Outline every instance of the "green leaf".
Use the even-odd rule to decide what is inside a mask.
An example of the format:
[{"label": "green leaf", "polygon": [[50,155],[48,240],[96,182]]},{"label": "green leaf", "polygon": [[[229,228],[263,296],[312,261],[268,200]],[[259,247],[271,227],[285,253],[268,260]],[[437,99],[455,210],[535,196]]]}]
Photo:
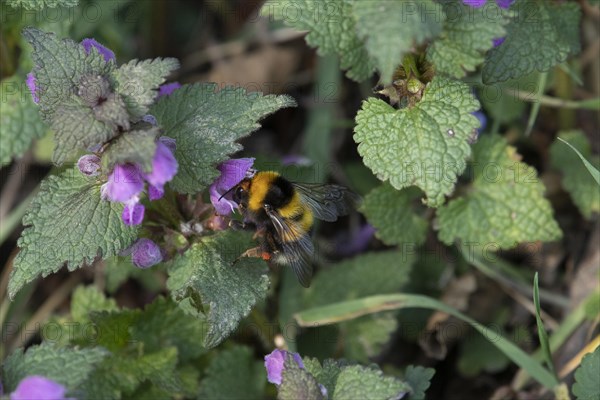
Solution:
[{"label": "green leaf", "polygon": [[199,398],[206,399],[257,399],[264,398],[264,391],[266,380],[266,375],[263,364],[255,359],[251,348],[243,346],[236,346],[217,353],[206,369],[204,377],[200,384],[199,394]]},{"label": "green leaf", "polygon": [[172,58],[158,59],[139,61],[134,59],[125,64],[121,65],[112,75],[115,82],[115,87],[118,92],[124,99],[128,112],[134,117],[140,117],[147,113],[149,108],[153,103],[158,93],[157,91],[160,85],[165,82],[166,78],[171,72],[179,67],[179,60]]},{"label": "green leaf", "polygon": [[144,343],[144,351],[156,352],[166,347],[173,346],[177,348],[180,362],[184,362],[195,359],[206,352],[200,340],[204,334],[206,326],[201,321],[186,313],[171,300],[160,297],[151,304],[145,307],[131,326],[131,340]]},{"label": "green leaf", "polygon": [[385,344],[389,341],[391,336],[396,330],[398,326],[398,322],[395,313],[386,313],[384,314],[362,317],[355,320],[343,323],[340,327],[343,336],[344,350],[345,356],[349,359],[358,361],[364,363],[368,363],[370,358],[380,354]]},{"label": "green leaf", "polygon": [[21,287],[41,275],[46,276],[59,270],[65,263],[70,271],[90,263],[97,257],[105,258],[115,255],[121,250],[129,246],[137,238],[137,229],[125,226],[121,220],[123,204],[102,200],[100,196],[100,184],[83,176],[76,167],[68,170],[57,176],[50,176],[41,183],[40,192],[32,202],[29,211],[23,219],[24,230],[18,242],[20,250],[14,261],[14,268],[11,273],[8,288],[9,295],[12,299]]},{"label": "green leaf", "polygon": [[487,114],[494,120],[500,123],[508,124],[521,118],[525,112],[527,104],[516,95],[513,91],[518,90],[525,92],[532,100],[536,95],[540,88],[538,87],[539,75],[537,71],[516,79],[492,85],[482,85],[478,91],[479,99]]},{"label": "green leaf", "polygon": [[56,106],[56,111],[55,116],[51,118],[50,125],[55,134],[54,135],[55,146],[53,156],[53,161],[59,164],[67,161],[75,155],[77,151],[88,148],[94,145],[108,141],[116,134],[116,130],[114,130],[112,124],[100,121],[94,116],[94,111],[79,98],[74,98],[70,99],[65,99],[62,105]]},{"label": "green leaf", "polygon": [[154,385],[168,392],[180,391],[180,381],[175,371],[177,360],[177,349],[173,347],[167,347],[154,353],[143,355],[117,355],[107,358],[92,374],[80,390],[84,395],[80,398],[99,399],[120,399],[123,395],[131,394],[142,385]]},{"label": "green leaf", "polygon": [[342,368],[351,364],[343,359],[338,360],[330,359],[325,359],[322,365],[316,358],[304,357],[303,362],[306,370],[321,384],[325,387],[329,395],[334,393],[337,380]]},{"label": "green leaf", "polygon": [[421,101],[413,107],[397,110],[382,100],[371,98],[364,102],[361,110],[357,113],[354,138],[358,145],[358,150],[364,162],[380,180],[389,180],[391,185],[397,189],[414,185],[420,187],[427,195],[426,204],[432,207],[439,207],[444,201],[444,196],[452,192],[458,175],[463,171],[466,165],[465,159],[469,156],[471,151],[468,140],[479,125],[478,119],[470,113],[479,109],[479,103],[473,96],[468,86],[461,82],[437,76],[426,87]]},{"label": "green leaf", "polygon": [[33,102],[29,91],[23,80],[16,77],[12,77],[1,81],[2,111],[0,114],[0,143],[0,165],[8,164],[13,158],[23,155],[29,148],[33,140],[40,138],[47,132],[47,128],[40,118],[37,106]]},{"label": "green leaf", "polygon": [[578,4],[571,2],[559,4],[550,2],[521,0],[510,7],[515,12],[506,28],[507,33],[505,41],[499,46],[488,52],[482,71],[482,78],[484,83],[489,84],[504,81],[522,76],[534,71],[545,72],[555,65],[564,62],[569,55],[578,53],[580,49],[579,36],[579,31],[581,12]]},{"label": "green leaf", "polygon": [[79,0],[6,0],[6,4],[14,8],[22,8],[26,10],[34,10],[38,11],[42,10],[46,8],[65,7],[73,7],[78,6]]},{"label": "green leaf", "polygon": [[442,4],[446,17],[440,37],[428,48],[427,57],[434,64],[436,72],[448,75],[457,78],[465,77],[467,71],[472,71],[484,61],[485,52],[493,47],[493,39],[502,38],[506,33],[504,26],[507,21],[500,9],[494,2],[490,2],[484,7],[479,9],[464,5],[462,1],[454,0]]},{"label": "green leaf", "polygon": [[110,91],[103,77],[113,69],[116,64],[112,61],[106,62],[103,56],[95,49],[86,54],[84,47],[68,39],[58,40],[54,34],[43,32],[34,28],[25,28],[22,35],[31,43],[34,49],[32,56],[35,65],[33,70],[36,80],[37,93],[39,98],[39,109],[43,120],[49,123],[55,134],[55,146],[54,161],[60,164],[77,151],[111,139],[117,132],[116,121],[108,121],[112,117],[122,120],[122,116],[118,111],[119,107],[118,97],[114,98],[103,107],[92,108],[86,95],[93,93],[97,94]]},{"label": "green leaf", "polygon": [[215,165],[227,159],[229,155],[243,148],[236,141],[259,128],[258,120],[283,107],[294,106],[294,101],[287,96],[263,95],[259,93],[248,93],[242,88],[227,87],[217,92],[217,84],[195,84],[183,86],[170,95],[162,98],[151,108],[150,113],[155,116],[160,126],[170,137],[175,139],[177,144],[175,155],[179,163],[178,173],[171,182],[171,188],[182,193],[194,193],[204,190],[219,174]]},{"label": "green leaf", "polygon": [[303,368],[301,368],[294,359],[291,353],[287,353],[282,374],[282,381],[278,389],[278,400],[310,399],[321,400],[325,398],[321,391],[315,378]]},{"label": "green leaf", "polygon": [[34,62],[33,72],[35,76],[40,109],[43,118],[50,118],[55,111],[65,100],[77,97],[77,88],[85,77],[104,76],[114,69],[115,65],[114,61],[106,62],[103,56],[94,49],[87,54],[84,47],[69,39],[59,40],[54,33],[47,33],[34,28],[27,28],[23,30],[23,35],[33,47],[32,58]]},{"label": "green leaf", "polygon": [[458,238],[464,242],[494,244],[494,249],[504,249],[513,247],[523,241],[551,241],[559,239],[562,233],[552,214],[552,208],[543,195],[545,188],[539,180],[534,168],[519,161],[520,157],[514,148],[508,145],[504,139],[496,134],[481,138],[474,146],[474,158],[473,162],[474,180],[472,190],[466,195],[450,201],[447,205],[438,209],[437,213],[440,229],[438,238],[448,245]]},{"label": "green leaf", "polygon": [[426,368],[419,366],[408,365],[404,373],[404,381],[410,386],[411,390],[408,400],[425,400],[425,391],[430,387],[431,381],[435,373],[434,368]]},{"label": "green leaf", "polygon": [[577,400],[592,400],[600,398],[600,382],[597,377],[600,376],[600,347],[596,347],[595,351],[584,356],[580,365],[575,372],[575,382],[572,388],[573,393]]},{"label": "green leaf", "polygon": [[92,313],[91,319],[103,335],[97,339],[97,343],[114,351],[119,351],[134,343],[142,343],[144,350],[149,353],[159,351],[167,347],[173,346],[177,348],[180,360],[185,361],[192,360],[203,354],[205,350],[201,342],[206,327],[200,320],[186,313],[171,300],[160,297],[142,310],[136,309],[112,310]]},{"label": "green leaf", "polygon": [[112,298],[108,298],[94,286],[78,286],[73,293],[71,301],[71,316],[73,320],[82,323],[89,321],[89,314],[94,311],[112,311],[117,310],[117,306],[116,301]]},{"label": "green leaf", "polygon": [[423,308],[445,312],[468,323],[489,340],[515,363],[530,373],[536,380],[549,389],[553,389],[558,383],[555,377],[544,368],[532,357],[528,355],[513,343],[500,335],[489,335],[489,328],[480,324],[468,316],[445,304],[426,296],[410,294],[393,294],[389,295],[379,295],[337,303],[305,310],[295,315],[296,319],[301,326],[317,326],[337,323],[357,318],[361,316],[384,311],[412,308]]},{"label": "green leaf", "polygon": [[206,334],[202,341],[205,347],[214,347],[227,337],[237,326],[240,320],[248,314],[255,303],[265,297],[269,282],[264,261],[243,257],[233,264],[243,252],[254,245],[249,236],[239,232],[226,231],[204,238],[175,259],[169,270],[167,285],[173,297],[183,309],[198,316],[201,320],[207,323]]},{"label": "green leaf", "polygon": [[597,168],[600,164],[600,158],[592,155],[590,143],[583,132],[579,131],[566,131],[559,134],[558,139],[572,148],[568,149],[558,141],[554,142],[550,149],[551,160],[553,167],[561,171],[563,175],[562,184],[571,196],[575,204],[588,220],[594,212],[600,212],[600,192],[599,188],[600,182],[597,182],[594,175],[599,176],[600,174]]},{"label": "green leaf", "polygon": [[[423,0],[412,3],[384,0],[374,0],[368,1],[352,0],[352,12],[356,20],[356,29],[360,38],[364,39],[366,49],[381,73],[381,77],[384,84],[392,83],[392,75],[401,63],[403,56],[413,48],[420,45],[429,39],[438,35],[441,30],[444,15],[439,12],[435,3],[430,0]],[[432,12],[428,16],[427,11]]]},{"label": "green leaf", "polygon": [[135,130],[124,133],[111,143],[104,153],[102,159],[103,168],[106,172],[112,170],[113,166],[117,164],[123,164],[128,162],[140,164],[145,172],[150,172],[152,169],[152,163],[156,148],[156,137],[159,133],[160,129],[157,127],[152,127],[147,130]]},{"label": "green leaf", "polygon": [[26,377],[32,375],[40,375],[53,380],[65,386],[71,391],[81,385],[108,353],[101,348],[84,349],[68,348],[60,348],[43,342],[43,344],[29,347],[25,353],[22,348],[16,349],[5,361],[2,368],[4,388],[5,393],[9,393],[15,390],[19,382]]},{"label": "green leaf", "polygon": [[[482,335],[477,335],[462,342],[460,346],[460,355],[457,364],[458,369],[463,376],[473,378],[485,372],[493,374],[498,373],[506,368],[510,361],[503,353]],[[492,328],[495,330],[497,325]]]},{"label": "green leaf", "polygon": [[410,189],[399,191],[393,188],[390,184],[386,183],[373,190],[365,197],[360,210],[365,216],[368,222],[376,228],[376,237],[388,245],[392,245],[409,243],[417,246],[423,243],[425,239],[428,224],[426,220],[415,212],[410,203],[421,194],[419,191]]},{"label": "green leaf", "polygon": [[338,377],[332,398],[333,400],[376,399],[384,399],[401,398],[403,393],[407,393],[411,388],[405,383],[392,377],[384,376],[379,369],[365,367],[358,365],[344,367]]},{"label": "green leaf", "polygon": [[134,279],[140,283],[148,292],[160,292],[164,287],[160,271],[154,271],[144,270],[136,267],[132,264],[131,257],[123,257],[115,256],[107,259],[104,268],[106,283],[106,289],[108,293],[113,294],[118,290],[120,286],[130,278]]},{"label": "green leaf", "polygon": [[305,30],[309,31],[305,38],[308,45],[317,49],[319,55],[336,54],[340,59],[340,65],[343,70],[347,70],[346,74],[348,78],[359,82],[367,79],[373,74],[374,64],[356,31],[356,23],[352,11],[352,5],[347,0],[329,0],[325,3],[311,0],[270,0],[262,7],[261,14],[283,21],[285,25],[290,26],[298,30]]}]

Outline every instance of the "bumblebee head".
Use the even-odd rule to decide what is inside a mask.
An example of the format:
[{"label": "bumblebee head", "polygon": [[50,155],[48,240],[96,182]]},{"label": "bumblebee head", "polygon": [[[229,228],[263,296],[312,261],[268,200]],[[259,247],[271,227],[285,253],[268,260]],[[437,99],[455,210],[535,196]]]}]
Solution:
[{"label": "bumblebee head", "polygon": [[233,193],[232,194],[232,198],[234,202],[243,206],[246,207],[248,203],[249,193],[250,179],[246,178],[232,189]]}]

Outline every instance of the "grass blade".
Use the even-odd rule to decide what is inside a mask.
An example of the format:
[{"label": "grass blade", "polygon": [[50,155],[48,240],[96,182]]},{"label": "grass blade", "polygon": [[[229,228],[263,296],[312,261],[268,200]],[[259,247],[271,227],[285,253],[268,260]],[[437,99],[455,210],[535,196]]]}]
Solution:
[{"label": "grass blade", "polygon": [[365,315],[390,310],[395,310],[407,308],[422,308],[442,311],[466,322],[479,332],[510,359],[522,368],[529,372],[534,379],[547,388],[551,390],[559,383],[556,377],[546,369],[537,361],[531,357],[509,340],[497,334],[496,330],[491,330],[464,314],[445,304],[426,296],[410,294],[394,294],[373,296],[360,299],[336,303],[325,306],[309,309],[295,314],[295,318],[302,327],[312,327],[336,323],[356,318]]},{"label": "grass blade", "polygon": [[557,139],[567,145],[577,154],[584,164],[586,168],[590,173],[597,183],[599,186],[600,184],[600,171],[593,166],[578,150],[569,143],[558,136]]},{"label": "grass blade", "polygon": [[538,275],[537,271],[534,277],[533,294],[533,298],[535,306],[536,312],[536,321],[539,340],[543,355],[544,355],[545,361],[549,369],[556,378],[556,373],[554,367],[551,353],[547,334],[542,321],[540,314],[539,286],[538,281]]}]

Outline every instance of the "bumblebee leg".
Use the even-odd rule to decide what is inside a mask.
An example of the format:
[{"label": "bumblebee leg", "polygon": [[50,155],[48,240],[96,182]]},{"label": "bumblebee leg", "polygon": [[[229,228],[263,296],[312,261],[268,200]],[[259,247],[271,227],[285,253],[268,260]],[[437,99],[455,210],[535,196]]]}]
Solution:
[{"label": "bumblebee leg", "polygon": [[271,258],[271,254],[268,252],[264,251],[261,247],[262,246],[256,246],[258,247],[251,248],[247,250],[234,260],[234,264],[238,262],[241,258],[246,257],[257,258],[261,258],[266,261],[269,261]]}]

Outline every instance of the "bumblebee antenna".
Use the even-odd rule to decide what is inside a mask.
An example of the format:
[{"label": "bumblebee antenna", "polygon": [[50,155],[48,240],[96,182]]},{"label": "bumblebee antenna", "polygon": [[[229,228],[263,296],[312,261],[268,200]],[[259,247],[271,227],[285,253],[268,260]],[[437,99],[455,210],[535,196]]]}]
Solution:
[{"label": "bumblebee antenna", "polygon": [[233,187],[228,190],[222,195],[219,197],[218,201],[219,201],[225,196],[238,186],[239,185],[234,185]]}]

